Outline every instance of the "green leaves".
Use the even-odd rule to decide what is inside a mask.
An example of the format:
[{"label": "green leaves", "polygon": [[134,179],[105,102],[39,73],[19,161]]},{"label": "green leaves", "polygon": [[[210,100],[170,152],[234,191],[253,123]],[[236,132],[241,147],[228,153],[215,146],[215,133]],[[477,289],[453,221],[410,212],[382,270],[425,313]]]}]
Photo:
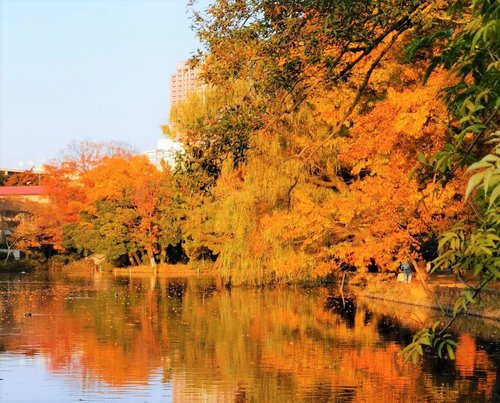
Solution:
[{"label": "green leaves", "polygon": [[487,210],[489,211],[499,207],[497,201],[500,195],[500,132],[496,131],[490,138],[490,141],[496,144],[495,148],[492,153],[487,155],[479,161],[471,165],[468,170],[470,172],[477,172],[470,179],[467,186],[466,195],[467,199],[475,189],[483,187],[484,193],[482,196],[483,202],[487,204]]},{"label": "green leaves", "polygon": [[404,355],[405,361],[410,360],[416,365],[418,358],[424,355],[425,351],[431,351],[433,350],[437,352],[438,357],[443,358],[447,357],[452,360],[456,359],[454,351],[457,345],[451,334],[447,333],[440,337],[436,332],[436,330],[440,324],[440,322],[436,321],[431,328],[425,328],[421,330],[414,335],[412,343],[405,347],[402,353]]},{"label": "green leaves", "polygon": [[432,33],[426,36],[421,37],[417,37],[407,46],[406,51],[406,57],[410,62],[418,58],[419,53],[425,50],[431,49],[439,43],[451,37],[453,30],[449,29],[443,29]]},{"label": "green leaves", "polygon": [[457,315],[459,311],[467,311],[468,309],[468,305],[475,303],[475,301],[471,294],[470,290],[465,290],[462,294],[455,302],[454,306],[453,307],[453,315]]},{"label": "green leaves", "polygon": [[[445,145],[442,150],[429,158],[428,162],[433,166],[436,173],[444,174],[444,185],[448,182],[460,166],[471,164],[467,171],[472,174],[468,181],[465,191],[465,199],[471,201],[475,205],[476,219],[474,223],[469,222],[468,228],[460,226],[441,235],[439,241],[439,256],[435,262],[437,267],[454,267],[462,269],[472,269],[475,275],[491,274],[498,279],[499,222],[500,176],[500,133],[493,125],[496,121],[498,102],[498,81],[500,77],[495,57],[489,57],[498,53],[500,40],[498,35],[500,8],[498,1],[476,0],[473,4],[474,15],[472,20],[452,41],[443,54],[441,62],[451,68],[462,81],[453,87],[449,87],[450,109],[456,113],[461,129],[453,138],[453,142]],[[482,159],[469,162],[474,157],[473,150],[483,153],[488,146],[490,151],[484,154]],[[418,157],[420,163],[425,163],[425,159]]]},{"label": "green leaves", "polygon": [[438,243],[439,256],[434,261],[434,270],[448,268],[458,271],[471,271],[478,279],[478,288],[465,290],[455,303],[453,309],[454,318],[437,334],[435,325],[431,330],[424,329],[415,335],[413,342],[405,350],[406,354],[415,361],[421,350],[419,346],[432,344],[440,358],[445,354],[453,360],[455,343],[449,334],[440,335],[448,328],[459,313],[467,310],[470,305],[475,303],[477,294],[491,282],[500,280],[500,204],[500,133],[498,129],[498,109],[500,102],[498,91],[500,79],[498,56],[500,48],[500,2],[493,0],[473,0],[471,20],[462,26],[446,46],[441,55],[433,59],[428,69],[428,75],[439,65],[451,70],[459,81],[445,91],[450,111],[460,126],[450,128],[450,142],[439,151],[427,159],[419,154],[418,161],[425,166],[430,165],[443,187],[464,167],[469,166],[467,173],[471,174],[465,189],[465,200],[472,206],[473,214],[452,229],[441,234]]},{"label": "green leaves", "polygon": [[466,199],[468,199],[472,191],[483,181],[484,177],[484,173],[480,172],[482,173],[478,173],[471,177],[469,181],[466,190],[466,194],[465,192]]},{"label": "green leaves", "polygon": [[[446,89],[446,98],[449,104],[450,112],[454,114],[460,126],[459,131],[453,134],[452,142],[430,159],[436,173],[441,174],[445,185],[460,167],[469,165],[477,160],[477,155],[484,155],[485,146],[492,132],[497,129],[495,125],[497,121],[496,115],[499,105],[498,83],[500,79],[498,56],[500,49],[500,6],[498,1],[484,0],[474,0],[472,4],[473,15],[468,23],[461,23],[462,27],[446,46],[441,55],[435,58],[429,69],[431,70],[440,65],[451,70],[459,80],[456,84]],[[478,173],[469,183],[466,193],[468,197],[484,178]],[[487,177],[486,192],[491,180],[498,180],[494,177]],[[495,192],[495,200],[499,195]]]}]

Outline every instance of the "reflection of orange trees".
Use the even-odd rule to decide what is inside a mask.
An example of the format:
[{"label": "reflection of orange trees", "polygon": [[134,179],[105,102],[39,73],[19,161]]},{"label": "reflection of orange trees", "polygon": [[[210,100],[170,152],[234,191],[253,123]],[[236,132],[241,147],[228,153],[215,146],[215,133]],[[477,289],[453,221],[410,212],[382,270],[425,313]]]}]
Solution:
[{"label": "reflection of orange trees", "polygon": [[418,384],[413,381],[412,377],[419,376],[419,372],[403,362],[402,358],[398,354],[401,348],[393,343],[377,347],[351,345],[347,346],[339,340],[328,350],[310,338],[305,337],[298,342],[289,344],[277,352],[269,351],[264,360],[264,366],[275,371],[289,373],[294,379],[299,399],[304,398],[315,386],[319,381],[330,384],[333,390],[339,390],[343,388],[354,388],[358,396],[366,397],[373,396],[374,401],[381,401],[387,399],[401,401],[410,401],[412,397],[419,396]]},{"label": "reflection of orange trees", "polygon": [[[315,317],[319,323],[312,323],[310,327],[296,333],[296,338],[275,348],[268,346],[263,357],[263,366],[269,370],[288,373],[293,377],[299,399],[306,397],[319,381],[330,384],[333,390],[344,388],[355,388],[357,395],[366,397],[373,396],[376,401],[395,398],[401,401],[418,395],[418,389],[411,376],[415,377],[415,369],[404,363],[399,355],[400,347],[394,343],[385,344],[378,334],[376,321],[370,321],[365,325],[361,325],[365,316],[365,310],[358,310],[355,317],[356,326],[351,328],[341,321],[337,315],[316,308]],[[273,322],[284,333],[290,324],[286,319],[280,322],[276,315]],[[291,327],[296,329],[294,322]]]},{"label": "reflection of orange trees", "polygon": [[456,351],[456,367],[460,374],[469,380],[466,385],[460,385],[464,388],[464,392],[467,392],[467,387],[475,386],[479,392],[483,393],[487,397],[491,396],[491,392],[494,387],[496,379],[494,372],[494,367],[484,350],[478,350],[475,339],[469,334],[465,333],[459,337],[458,344]]},{"label": "reflection of orange trees", "polygon": [[[97,375],[111,385],[120,385],[130,382],[141,382],[146,383],[152,371],[161,367],[161,361],[162,351],[166,349],[165,323],[160,319],[164,316],[159,315],[159,311],[165,303],[160,294],[154,292],[155,283],[148,280],[131,281],[126,294],[120,293],[116,295],[110,292],[101,299],[91,300],[88,306],[89,313],[90,331],[86,330],[83,339],[81,364],[84,369]],[[100,316],[104,311],[104,318],[99,321],[95,318]]]},{"label": "reflection of orange trees", "polygon": [[[342,389],[348,389],[370,402],[370,395],[374,401],[413,401],[435,389],[448,401],[453,401],[459,396],[481,396],[482,390],[476,392],[471,379],[455,379],[448,384],[441,385],[420,369],[404,363],[398,343],[385,341],[378,330],[379,314],[368,315],[364,308],[358,308],[354,317],[354,328],[339,315],[322,309],[325,294],[315,291],[310,295],[298,294],[277,290],[264,292],[233,290],[231,296],[221,293],[202,301],[188,292],[185,296],[185,305],[175,324],[169,328],[170,337],[181,342],[172,357],[173,379],[177,379],[185,390],[177,393],[180,399],[193,393],[214,395],[214,383],[225,382],[219,388],[220,400],[224,401],[228,388],[234,391],[243,386],[249,400],[266,398],[271,401],[307,400],[320,386],[330,390],[332,400]],[[493,384],[488,380],[482,389],[487,397],[491,394]],[[457,395],[455,390],[457,383],[464,393]],[[490,367],[491,363],[484,352],[478,358],[484,355]],[[186,376],[191,382],[182,384]]]},{"label": "reflection of orange trees", "polygon": [[[352,394],[356,399],[368,401],[415,401],[434,392],[436,401],[455,401],[461,398],[481,399],[491,396],[495,380],[494,366],[486,352],[478,347],[471,336],[462,336],[456,364],[458,372],[440,375],[426,363],[416,368],[404,363],[399,353],[400,345],[385,338],[401,337],[392,331],[399,325],[357,304],[347,316],[339,305],[331,310],[325,309],[325,300],[332,299],[326,290],[298,291],[287,289],[218,291],[210,280],[201,286],[192,279],[184,279],[182,284],[163,277],[131,278],[114,287],[106,287],[96,294],[90,282],[79,287],[53,286],[42,292],[19,288],[12,295],[10,308],[2,304],[2,313],[9,311],[21,336],[5,336],[2,341],[8,351],[20,346],[27,355],[37,350],[46,356],[51,370],[70,373],[73,379],[87,383],[97,380],[115,386],[147,382],[153,372],[163,369],[163,382],[172,382],[174,398],[179,401],[208,399],[224,402],[234,401],[243,396],[249,401],[296,401],[311,399],[315,396],[336,400],[343,394]],[[452,370],[455,364],[447,361],[448,370]],[[25,317],[24,312],[33,312],[33,317]]]},{"label": "reflection of orange trees", "polygon": [[459,344],[456,351],[456,364],[459,371],[462,375],[466,376],[470,376],[474,374],[475,365],[476,357],[476,344],[474,339],[468,334],[463,334],[459,339]]},{"label": "reflection of orange trees", "polygon": [[149,344],[143,344],[141,343],[148,342],[140,337],[129,336],[130,342],[126,344],[133,344],[140,343],[141,348],[136,347],[128,351],[124,351],[124,346],[118,343],[102,342],[94,338],[84,341],[83,354],[80,360],[81,368],[86,372],[88,372],[112,385],[123,385],[129,383],[146,383],[150,375],[151,371],[159,366],[159,362],[154,359],[158,354],[154,347]]},{"label": "reflection of orange trees", "polygon": [[[86,297],[84,291],[78,290],[80,296],[74,297],[75,290],[68,287],[54,287],[44,292],[24,290],[19,290],[13,299],[14,311],[13,316],[20,330],[20,336],[10,336],[3,342],[7,350],[15,350],[20,346],[29,350],[36,349],[46,357],[49,369],[56,371],[68,371],[76,378],[80,377],[85,381],[97,378],[111,385],[122,385],[129,382],[146,383],[152,371],[162,366],[162,353],[167,347],[166,324],[160,320],[164,315],[158,315],[159,309],[164,309],[165,301],[160,299],[162,294],[144,292],[150,284],[135,284],[125,293],[123,288],[117,296],[114,289]],[[33,316],[24,316],[26,312],[30,312]]]}]

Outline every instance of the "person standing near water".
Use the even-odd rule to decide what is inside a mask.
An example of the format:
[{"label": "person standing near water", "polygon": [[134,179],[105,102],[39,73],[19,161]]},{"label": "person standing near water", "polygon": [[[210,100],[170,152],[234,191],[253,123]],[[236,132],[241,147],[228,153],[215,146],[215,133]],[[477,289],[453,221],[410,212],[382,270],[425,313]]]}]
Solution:
[{"label": "person standing near water", "polygon": [[410,283],[412,278],[412,273],[410,261],[409,263],[408,261],[401,264],[401,269],[404,274],[405,274],[407,283]]}]

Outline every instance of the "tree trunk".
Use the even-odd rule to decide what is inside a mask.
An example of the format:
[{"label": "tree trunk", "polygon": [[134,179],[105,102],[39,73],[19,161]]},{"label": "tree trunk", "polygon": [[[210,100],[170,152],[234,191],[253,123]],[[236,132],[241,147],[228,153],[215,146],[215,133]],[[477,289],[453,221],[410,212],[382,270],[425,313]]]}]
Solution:
[{"label": "tree trunk", "polygon": [[131,252],[129,252],[127,253],[129,261],[132,266],[135,266],[136,265],[134,259],[134,258]]},{"label": "tree trunk", "polygon": [[141,264],[141,260],[138,255],[136,251],[132,252],[132,254],[136,262],[136,266],[140,266]]},{"label": "tree trunk", "polygon": [[409,258],[417,274],[417,277],[424,289],[427,293],[430,293],[430,291],[427,284],[427,280],[429,279],[429,274],[425,271],[425,267],[420,267],[418,263],[413,259]]},{"label": "tree trunk", "polygon": [[152,249],[147,247],[146,252],[149,259],[150,265],[150,267],[155,268],[156,266],[156,262],[154,254]]}]

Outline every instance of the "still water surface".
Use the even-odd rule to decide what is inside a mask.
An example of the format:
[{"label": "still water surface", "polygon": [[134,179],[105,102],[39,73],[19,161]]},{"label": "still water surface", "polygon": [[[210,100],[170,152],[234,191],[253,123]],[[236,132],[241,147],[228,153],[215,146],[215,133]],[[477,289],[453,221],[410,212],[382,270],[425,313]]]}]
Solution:
[{"label": "still water surface", "polygon": [[463,321],[455,332],[460,342],[455,362],[430,358],[415,366],[405,363],[400,355],[401,346],[409,342],[413,330],[430,315],[428,311],[385,306],[378,302],[347,299],[344,306],[331,289],[321,288],[309,290],[294,288],[268,290],[220,288],[214,279],[154,277],[150,276],[116,277],[97,274],[85,276],[24,276],[0,281],[0,401],[54,401],[213,402],[448,402],[500,401],[498,323]]}]

